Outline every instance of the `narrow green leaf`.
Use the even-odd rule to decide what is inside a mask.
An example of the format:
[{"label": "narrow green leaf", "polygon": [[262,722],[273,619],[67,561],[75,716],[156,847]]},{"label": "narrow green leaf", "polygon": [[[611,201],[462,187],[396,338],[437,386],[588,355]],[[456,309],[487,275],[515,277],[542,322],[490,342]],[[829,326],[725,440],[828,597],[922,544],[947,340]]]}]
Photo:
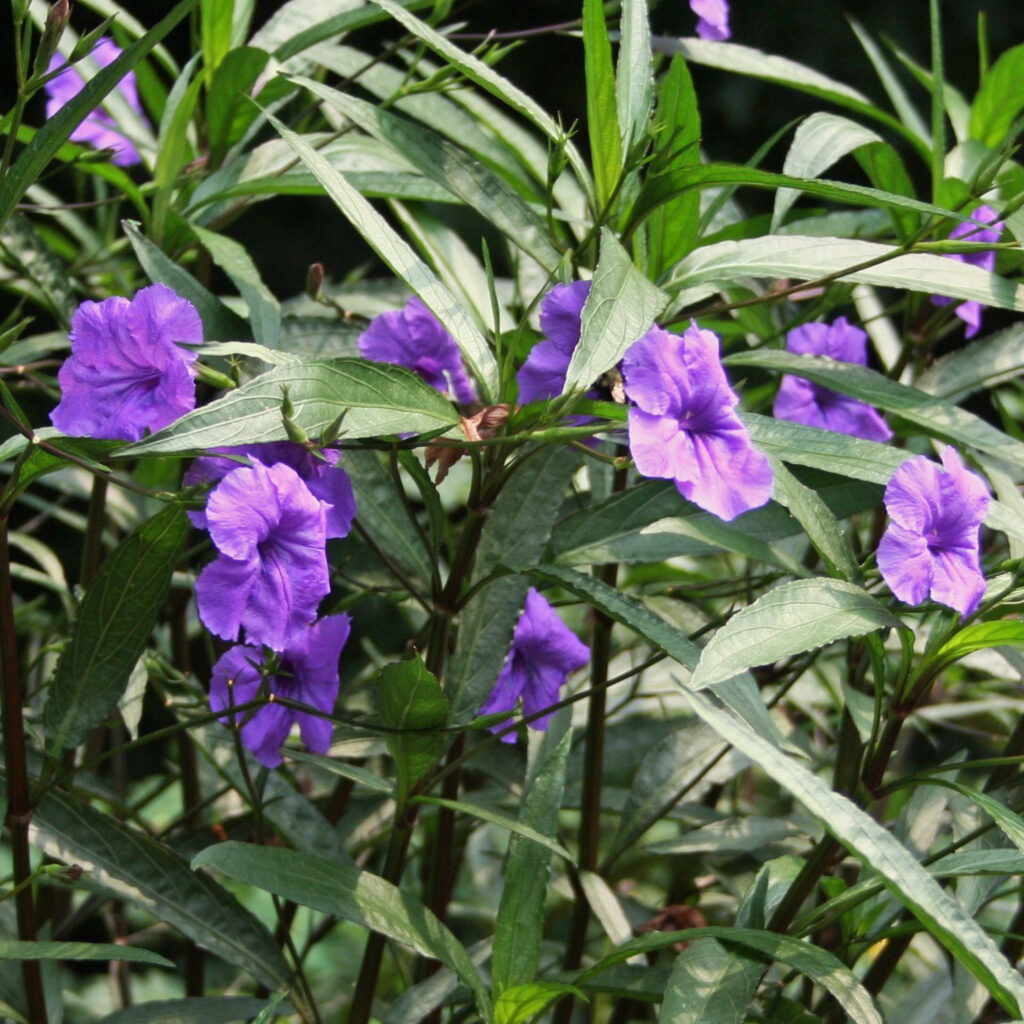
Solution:
[{"label": "narrow green leaf", "polygon": [[656,854],[680,854],[691,855],[696,853],[715,854],[719,853],[758,852],[775,843],[804,834],[802,830],[788,820],[750,815],[740,818],[726,818],[692,830],[675,839],[667,840],[645,846],[646,851]]},{"label": "narrow green leaf", "polygon": [[526,1024],[537,1019],[538,1015],[564,995],[573,994],[586,1000],[584,994],[572,986],[557,982],[545,981],[539,981],[517,985],[502,992],[495,1006],[495,1024]]},{"label": "narrow green leaf", "polygon": [[957,792],[973,802],[992,818],[1002,833],[1011,841],[1018,851],[1024,854],[1024,819],[991,795],[954,780],[935,777],[918,780],[918,784],[937,786]]},{"label": "narrow green leaf", "polygon": [[395,787],[392,783],[368,771],[360,766],[299,750],[289,750],[288,755],[292,760],[313,765],[332,774],[349,779],[362,785],[373,791],[393,795]]},{"label": "narrow green leaf", "polygon": [[649,129],[654,87],[649,19],[646,0],[623,0],[621,17],[619,53],[615,81],[617,111],[622,153],[627,157],[646,140]]},{"label": "narrow green leaf", "polygon": [[232,25],[234,0],[201,0],[200,9],[200,34],[205,73],[209,81],[220,64],[231,48]]},{"label": "narrow green leaf", "polygon": [[946,141],[944,90],[945,79],[944,70],[944,59],[940,16],[938,0],[929,0],[929,15],[932,64],[931,99],[931,139],[932,198],[936,200],[940,196],[945,177]]},{"label": "narrow green leaf", "polygon": [[96,960],[106,961],[117,960],[150,964],[166,967],[174,967],[173,962],[154,952],[120,944],[79,942],[23,941],[0,938],[0,958],[19,960],[41,960],[48,959],[77,961]]},{"label": "narrow green leaf", "polygon": [[229,893],[207,876],[192,872],[185,860],[165,843],[161,843],[65,793],[53,789],[40,801],[33,818],[39,848],[46,854],[67,863],[80,865],[89,883],[149,913],[159,922],[164,922],[224,960],[243,969],[260,982],[287,990],[291,973],[269,931]]},{"label": "narrow green leaf", "polygon": [[207,95],[206,105],[207,127],[210,144],[210,160],[213,167],[220,165],[227,150],[241,138],[247,126],[259,116],[259,108],[249,100],[249,94],[270,60],[267,52],[251,46],[238,46],[226,52],[215,71]]},{"label": "narrow green leaf", "polygon": [[370,872],[282,848],[260,847],[230,841],[206,848],[193,859],[193,867],[214,868],[236,880],[265,890],[304,906],[351,921],[387,936],[451,967],[472,992],[481,1016],[489,1023],[492,1019],[490,1000],[479,973],[464,948],[444,925],[416,898]]},{"label": "narrow green leaf", "polygon": [[390,269],[416,293],[437,317],[456,341],[469,367],[484,390],[485,400],[497,393],[498,381],[497,362],[483,335],[433,272],[364,197],[301,136],[292,132],[271,114],[268,118],[278,132],[320,182],[336,205]]},{"label": "narrow green leaf", "polygon": [[338,359],[297,363],[276,367],[205,407],[197,409],[148,438],[122,449],[118,454],[129,458],[142,454],[177,453],[287,439],[281,416],[282,388],[286,386],[294,409],[293,420],[312,437],[317,437],[344,412],[340,437],[350,439],[413,432],[439,431],[457,422],[458,416],[452,404],[416,374],[401,367],[358,359]]},{"label": "narrow green leaf", "polygon": [[1015,378],[1024,373],[1024,324],[1016,324],[987,337],[979,339],[940,358],[930,365],[915,382],[916,388],[952,403],[957,403],[975,392]]},{"label": "narrow green leaf", "polygon": [[236,1021],[247,1021],[257,1016],[269,1003],[266,999],[250,997],[222,996],[208,996],[148,1001],[109,1014],[101,1019],[101,1024],[231,1024]]},{"label": "narrow green leaf", "polygon": [[727,949],[714,938],[707,937],[695,940],[676,958],[662,1004],[659,1020],[660,1024],[743,1024],[747,1019],[747,1009],[758,988],[764,969],[763,961]]},{"label": "narrow green leaf", "polygon": [[1003,52],[987,72],[971,105],[969,124],[970,137],[979,141],[992,148],[998,148],[1011,140],[1006,137],[1011,127],[1024,108],[1024,44],[1019,44]]},{"label": "narrow green leaf", "polygon": [[[493,992],[499,996],[506,990],[534,979],[540,966],[544,920],[544,910],[552,853],[543,845],[513,836],[509,846],[504,885],[495,924],[491,969]],[[557,834],[559,811],[564,793],[567,756],[571,746],[572,733],[569,729],[539,768],[524,792],[519,818],[519,823],[552,838]]]},{"label": "narrow green leaf", "polygon": [[100,106],[104,99],[131,70],[195,7],[198,0],[181,0],[163,19],[140,39],[128,46],[120,56],[93,76],[76,95],[59,109],[34,136],[9,169],[0,186],[0,225],[4,224],[29,187],[35,183],[46,166],[75,129],[91,111]]},{"label": "narrow green leaf", "polygon": [[589,295],[583,309],[580,341],[574,350],[567,372],[563,393],[588,386],[604,372],[619,362],[629,346],[647,332],[668,301],[666,296],[635,268],[628,254],[609,229],[602,229],[600,256]]},{"label": "narrow green leaf", "polygon": [[784,582],[729,618],[705,647],[692,677],[691,688],[697,690],[725,681],[746,670],[826,645],[836,640],[887,628],[904,628],[902,622],[860,587],[843,581],[819,579]]},{"label": "narrow green leaf", "polygon": [[1005,646],[1024,646],[1024,622],[1016,620],[972,622],[956,633],[937,650],[927,656],[922,663],[919,670],[922,674],[934,672],[949,665],[975,651]]},{"label": "narrow green leaf", "polygon": [[195,54],[185,65],[168,94],[159,122],[155,164],[153,172],[154,191],[152,205],[151,234],[158,242],[163,239],[170,203],[179,174],[194,152],[190,142],[189,129],[203,83],[201,77],[192,78],[199,64],[200,54]]},{"label": "narrow green leaf", "polygon": [[178,553],[190,526],[181,505],[171,504],[134,530],[104,562],[82,601],[69,644],[61,653],[48,693],[43,715],[48,754],[57,759],[65,749],[76,746],[107,717],[123,692],[130,675],[147,642],[167,592]]},{"label": "narrow green leaf", "polygon": [[602,210],[612,195],[622,170],[622,146],[616,116],[616,87],[610,41],[601,0],[583,0],[583,32],[587,106],[587,125],[598,205]]}]

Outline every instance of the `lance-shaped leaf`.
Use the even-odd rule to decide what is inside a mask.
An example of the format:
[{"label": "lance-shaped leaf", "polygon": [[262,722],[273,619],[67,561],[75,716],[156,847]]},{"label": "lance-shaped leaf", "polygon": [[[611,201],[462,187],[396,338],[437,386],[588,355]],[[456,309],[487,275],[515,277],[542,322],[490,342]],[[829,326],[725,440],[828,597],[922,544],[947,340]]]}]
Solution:
[{"label": "lance-shaped leaf", "polygon": [[152,951],[119,944],[60,941],[25,941],[2,939],[0,943],[0,959],[35,960],[51,959],[80,961],[89,960],[100,960],[104,961],[119,960],[157,965],[165,967],[174,967],[173,962]]},{"label": "lance-shaped leaf", "polygon": [[236,446],[288,439],[282,417],[282,402],[285,388],[293,408],[291,418],[311,437],[318,437],[342,415],[340,437],[348,439],[404,433],[439,431],[458,422],[458,414],[450,402],[411,371],[401,367],[351,358],[332,360],[303,362],[276,367],[209,405],[193,411],[147,439],[123,449],[119,454],[128,458],[143,454],[185,453],[220,446]]}]

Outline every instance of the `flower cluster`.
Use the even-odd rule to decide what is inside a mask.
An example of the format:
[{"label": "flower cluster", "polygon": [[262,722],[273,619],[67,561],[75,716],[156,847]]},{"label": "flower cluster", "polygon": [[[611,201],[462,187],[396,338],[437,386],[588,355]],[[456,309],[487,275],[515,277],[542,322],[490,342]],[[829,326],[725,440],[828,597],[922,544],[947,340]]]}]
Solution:
[{"label": "flower cluster", "polygon": [[[992,244],[998,242],[1003,229],[1003,224],[995,210],[985,204],[972,210],[970,221],[960,223],[950,232],[949,239]],[[982,306],[978,301],[967,301],[957,305],[954,312],[966,325],[965,337],[970,340],[980,331]],[[974,253],[949,254],[948,258],[972,265],[991,273],[995,267],[995,251],[979,251]],[[943,306],[953,301],[946,296],[932,295],[933,304]]]},{"label": "flower cluster", "polygon": [[[119,129],[114,119],[101,108],[96,108],[70,133],[71,140],[90,144],[99,149],[113,150],[112,162],[123,167],[141,163],[141,157],[133,144]],[[86,83],[80,72],[75,67],[69,67],[46,83],[45,89],[47,94],[46,117],[50,119],[82,90]],[[102,36],[90,55],[100,68],[107,67],[123,53],[111,39]],[[134,72],[128,72],[118,84],[117,89],[131,108],[141,116],[143,112],[139,99]],[[54,54],[47,69],[52,73],[62,66],[66,60],[59,54]]]}]

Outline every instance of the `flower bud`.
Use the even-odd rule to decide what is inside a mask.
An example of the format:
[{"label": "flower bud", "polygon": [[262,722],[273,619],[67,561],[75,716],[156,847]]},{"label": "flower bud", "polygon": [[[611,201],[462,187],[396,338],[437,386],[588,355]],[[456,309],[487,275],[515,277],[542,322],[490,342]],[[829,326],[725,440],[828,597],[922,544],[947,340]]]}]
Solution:
[{"label": "flower bud", "polygon": [[45,73],[51,58],[56,51],[60,40],[68,23],[70,15],[70,8],[68,0],[55,0],[48,10],[42,35],[36,55],[34,69],[36,75]]},{"label": "flower bud", "polygon": [[325,269],[322,263],[318,262],[314,262],[309,267],[307,271],[305,285],[306,294],[312,299],[315,300],[319,298],[325,278]]}]

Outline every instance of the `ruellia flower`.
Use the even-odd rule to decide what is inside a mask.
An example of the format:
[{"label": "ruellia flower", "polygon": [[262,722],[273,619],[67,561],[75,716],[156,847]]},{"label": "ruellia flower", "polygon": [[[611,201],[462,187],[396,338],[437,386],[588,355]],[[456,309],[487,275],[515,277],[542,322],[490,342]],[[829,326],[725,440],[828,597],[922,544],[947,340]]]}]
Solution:
[{"label": "ruellia flower", "polygon": [[924,456],[913,456],[899,466],[885,489],[884,500],[890,521],[876,551],[878,566],[887,585],[900,600],[916,606],[929,597],[968,616],[978,607],[986,587],[979,560],[979,527],[988,510],[990,498],[984,479],[964,467],[955,449],[947,446],[941,454],[942,468]]},{"label": "ruellia flower", "polygon": [[[288,441],[261,443],[239,447],[220,448],[196,460],[183,477],[183,486],[216,482],[241,465],[236,459],[223,456],[247,457],[268,466],[283,464],[292,468],[305,483],[310,492],[326,505],[326,535],[328,539],[347,536],[357,512],[351,481],[343,469],[338,464],[341,454],[338,450],[324,449],[321,460],[302,445]],[[207,528],[206,511],[189,511],[189,517],[197,528]]]},{"label": "ruellia flower", "polygon": [[697,26],[697,33],[700,38],[714,40],[726,40],[730,38],[730,31],[728,22],[729,14],[729,6],[726,0],[689,0],[689,5],[691,9],[700,19]]},{"label": "ruellia flower", "polygon": [[[123,167],[141,163],[141,157],[133,144],[119,129],[114,119],[101,108],[96,108],[70,133],[71,140],[90,144],[99,149],[113,149],[112,162]],[[47,94],[46,116],[49,120],[84,88],[85,80],[76,67],[70,67],[46,83],[45,90]],[[89,55],[102,69],[110,64],[123,53],[111,39],[102,37]],[[116,87],[133,110],[142,115],[143,111],[139,100],[134,72],[128,72]],[[50,61],[48,70],[52,72],[65,63],[65,57],[55,53]]]},{"label": "ruellia flower", "polygon": [[[949,239],[992,244],[998,242],[1004,226],[997,212],[987,205],[982,205],[971,211],[971,221],[961,222],[950,232]],[[979,333],[983,306],[974,300],[961,303],[954,310],[956,316],[967,324],[965,336],[969,340]],[[995,251],[948,254],[948,258],[960,261],[980,268],[991,273],[995,267]],[[953,301],[946,296],[932,295],[933,304],[943,306]]]},{"label": "ruellia flower", "polygon": [[200,618],[212,633],[233,641],[244,626],[248,641],[279,651],[294,643],[315,619],[319,603],[329,590],[329,577],[326,555],[326,504],[315,497],[295,470],[282,463],[267,466],[254,459],[250,467],[239,467],[226,474],[207,499],[206,524],[219,555],[200,572],[195,588]]},{"label": "ruellia flower", "polygon": [[359,353],[368,360],[391,363],[411,369],[437,390],[464,404],[472,403],[477,396],[466,373],[457,344],[440,322],[418,297],[412,296],[402,310],[388,311],[375,317],[358,340]]},{"label": "ruellia flower", "polygon": [[[209,703],[213,712],[224,712],[221,721],[229,725],[236,723],[240,726],[242,742],[263,765],[272,768],[282,763],[281,748],[294,725],[298,723],[303,742],[311,752],[326,753],[330,743],[331,723],[321,716],[282,705],[274,698],[284,698],[308,705],[326,714],[333,711],[339,688],[339,658],[350,632],[350,616],[342,614],[326,617],[307,627],[266,666],[262,648],[239,644],[229,649],[213,666]],[[262,691],[271,701],[259,709],[231,710],[259,698]]]},{"label": "ruellia flower", "polygon": [[[773,409],[775,417],[873,441],[886,442],[892,437],[892,432],[878,412],[869,405],[797,376],[787,374],[782,379]],[[793,353],[826,356],[835,360],[864,366],[867,362],[866,333],[840,316],[831,325],[824,323],[808,323],[793,329],[787,334],[787,351]]]},{"label": "ruellia flower", "polygon": [[130,301],[120,296],[81,304],[72,316],[70,337],[71,354],[57,373],[62,398],[51,414],[51,422],[65,434],[117,440],[138,441],[147,429],[155,431],[171,423],[195,407],[195,387],[191,366],[197,355],[178,343],[197,345],[203,341],[202,321],[192,304],[161,283],[140,290]]},{"label": "ruellia flower", "polygon": [[[490,695],[480,709],[480,716],[514,709],[517,701],[521,699],[523,714],[530,716],[557,703],[560,689],[569,674],[587,663],[590,656],[589,650],[563,622],[547,600],[536,589],[531,588],[526,598],[524,609],[517,623],[509,655]],[[553,712],[532,720],[528,725],[537,731],[548,728]],[[502,738],[504,742],[513,743],[516,737],[510,733]],[[491,728],[495,733],[505,728],[507,722]]]},{"label": "ruellia flower", "polygon": [[635,403],[629,410],[629,447],[637,470],[642,476],[672,479],[684,497],[725,520],[767,503],[771,496],[773,474],[767,457],[753,448],[747,431],[735,411],[739,399],[729,386],[719,355],[719,338],[711,331],[699,329],[695,323],[680,337],[656,326],[627,350],[622,363],[626,395]]},{"label": "ruellia flower", "polygon": [[590,281],[579,281],[557,285],[542,298],[540,306],[540,325],[545,338],[534,346],[517,375],[519,402],[524,404],[556,397],[562,393],[568,368],[574,351],[580,340],[582,310],[591,287]]}]

